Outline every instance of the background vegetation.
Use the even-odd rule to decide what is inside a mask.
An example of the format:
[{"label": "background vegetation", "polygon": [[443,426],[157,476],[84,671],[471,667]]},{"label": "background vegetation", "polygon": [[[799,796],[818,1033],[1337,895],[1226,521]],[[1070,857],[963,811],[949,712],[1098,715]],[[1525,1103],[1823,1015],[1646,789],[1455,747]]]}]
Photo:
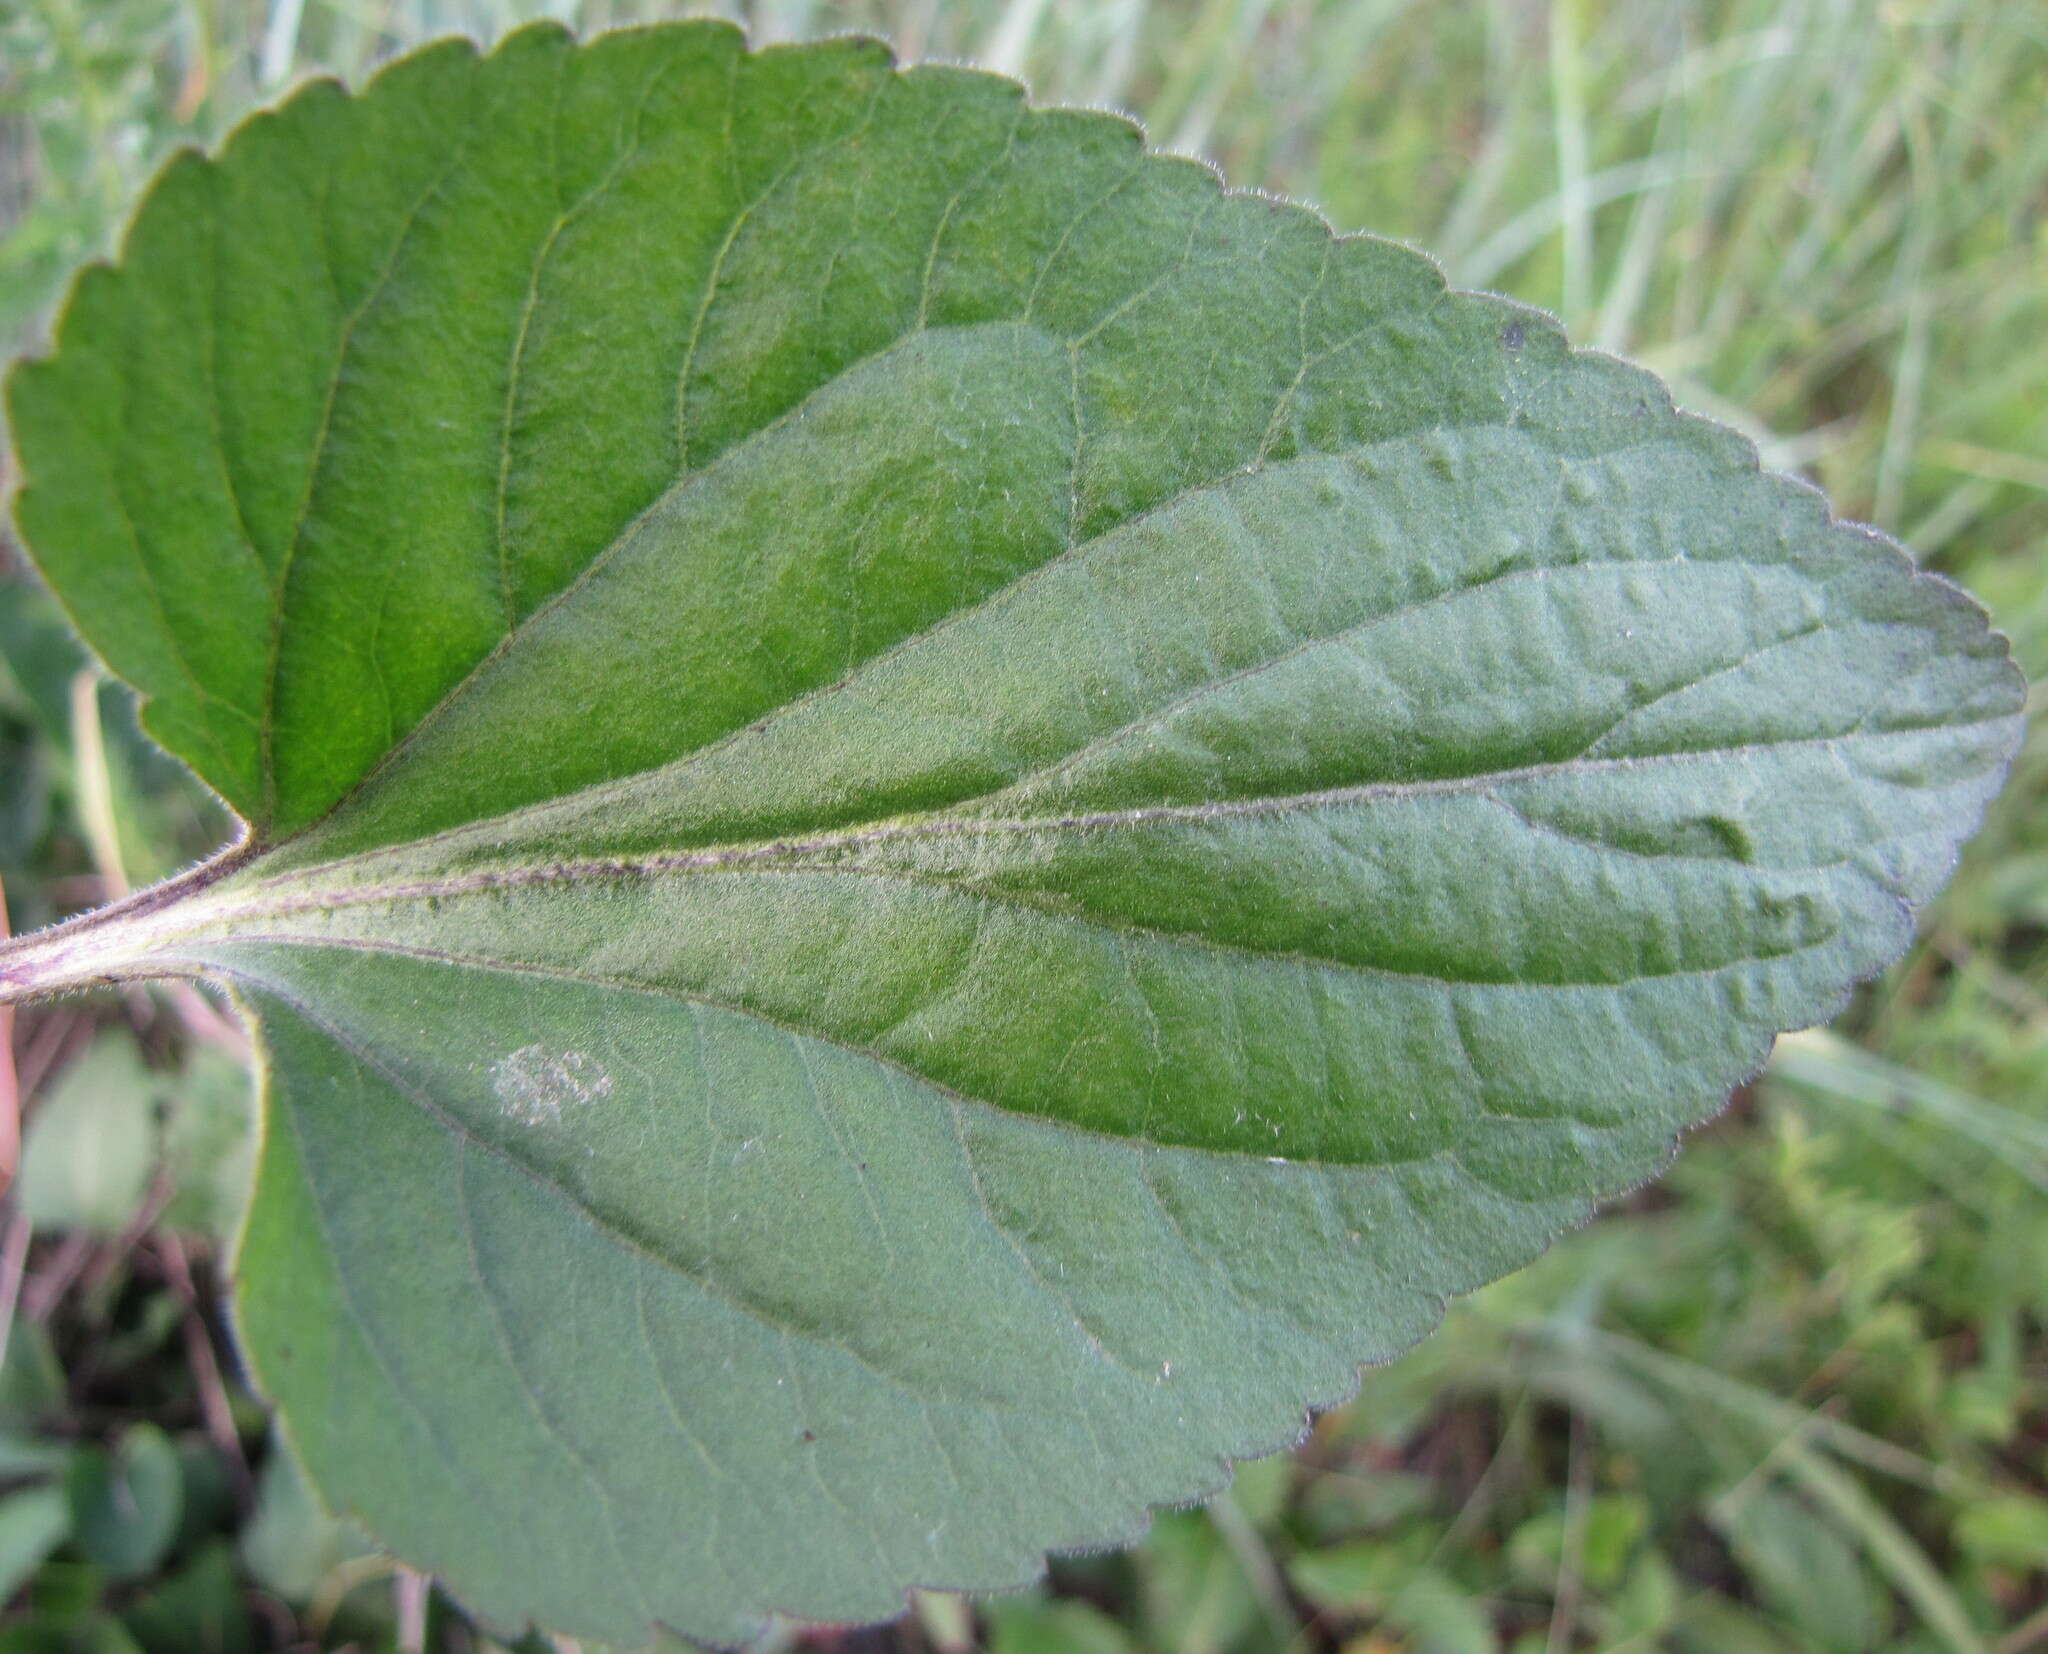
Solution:
[{"label": "background vegetation", "polygon": [[[2048,740],[2038,733],[1917,948],[1830,1032],[1796,1037],[1663,1182],[1562,1243],[1536,1268],[1456,1307],[1444,1332],[1319,1423],[1298,1456],[1252,1466],[1207,1510],[1167,1514],[1133,1554],[1062,1561],[1045,1589],[974,1606],[928,1598],[899,1627],[844,1636],[778,1626],[763,1647],[997,1648],[1002,1654],[1244,1651],[1947,1650],[2048,1648]],[[891,35],[905,58],[969,59],[1026,75],[1044,100],[1117,105],[1146,117],[1157,143],[1214,158],[1233,181],[1317,202],[1336,220],[1431,247],[1461,285],[1493,287],[1561,312],[1580,339],[1639,357],[1675,382],[1681,402],[1749,429],[1773,465],[1802,472],[1986,598],[2037,682],[2048,663],[2048,4],[2021,0],[764,0],[736,12],[758,42],[860,28]],[[238,1379],[218,1303],[250,1133],[235,1032],[192,993],[72,1001],[21,1015],[12,1046],[31,1113],[28,1171],[0,1217],[0,1590],[0,1648],[218,1654],[284,1644],[482,1648],[482,1633],[312,1505]],[[246,110],[318,68],[356,79],[407,44],[454,29],[488,39],[537,14],[595,29],[664,10],[593,0],[0,0],[0,339],[33,349],[71,266],[103,250],[152,165],[177,143],[212,143]],[[16,558],[0,587],[0,869],[17,929],[89,904],[210,848],[223,823],[179,768],[148,753],[120,690],[98,684]]]}]

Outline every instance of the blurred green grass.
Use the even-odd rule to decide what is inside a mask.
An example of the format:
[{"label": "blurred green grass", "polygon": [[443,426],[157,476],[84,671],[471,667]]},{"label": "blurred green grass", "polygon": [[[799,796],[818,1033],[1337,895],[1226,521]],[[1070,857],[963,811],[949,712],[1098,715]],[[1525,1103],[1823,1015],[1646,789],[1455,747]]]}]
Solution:
[{"label": "blurred green grass", "polygon": [[[1767,1076],[1686,1151],[1667,1180],[1558,1246],[1538,1267],[1455,1308],[1444,1332],[1320,1422],[1299,1456],[1254,1467],[1209,1511],[1168,1514],[1134,1554],[1059,1563],[1048,1588],[976,1607],[933,1601],[871,1645],[937,1649],[1223,1651],[2023,1650],[2048,1643],[2048,742],[2038,729],[1915,950],[1828,1032],[1785,1041]],[[1559,312],[1580,340],[1634,356],[1669,377],[1681,402],[1747,430],[1772,466],[1797,471],[1984,597],[2037,682],[2048,670],[2048,5],[2037,0],[1480,0],[767,0],[724,9],[760,42],[860,29],[891,37],[903,58],[973,61],[1023,76],[1043,101],[1119,106],[1145,119],[1158,145],[1214,159],[1232,182],[1316,203],[1337,223],[1429,247],[1459,285],[1491,287]],[[72,265],[104,250],[148,171],[176,144],[213,142],[250,108],[315,70],[355,79],[410,43],[455,30],[488,39],[538,15],[594,30],[679,10],[605,0],[8,0],[0,9],[0,337],[33,348]],[[129,735],[123,696],[65,694],[77,665],[20,579],[0,590],[6,789],[0,860],[17,924],[93,900],[112,860],[141,875],[202,850],[218,818]],[[243,1537],[242,1575],[220,1587],[259,1642],[395,1636],[378,1571],[340,1547],[330,1569],[279,1570]],[[0,1642],[77,1637],[98,1586],[52,1586],[64,1549],[29,1581]],[[183,1033],[131,1002],[67,1015],[141,1031],[159,1071],[187,1062]],[[143,1647],[213,1647],[174,1604],[151,1618],[114,1592],[122,1634]],[[46,1312],[68,1359],[95,1358],[121,1313]],[[53,1077],[82,1036],[23,1028]],[[150,1603],[220,1555],[193,1542]],[[437,1644],[477,1640],[444,1605],[430,1620]],[[66,1242],[53,1236],[30,1256],[33,1288]],[[110,739],[77,741],[83,704]]]}]

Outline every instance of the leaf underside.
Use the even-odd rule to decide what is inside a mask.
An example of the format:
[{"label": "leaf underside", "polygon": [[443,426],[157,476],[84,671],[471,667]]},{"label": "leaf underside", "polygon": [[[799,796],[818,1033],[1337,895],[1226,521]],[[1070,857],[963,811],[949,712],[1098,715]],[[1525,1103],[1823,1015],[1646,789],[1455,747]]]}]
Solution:
[{"label": "leaf underside", "polygon": [[250,821],[250,843],[126,925],[122,973],[197,972],[234,988],[266,1054],[267,1131],[238,1273],[241,1339],[317,1484],[492,1621],[638,1644],[657,1626],[731,1642],[772,1609],[824,1620],[887,1616],[907,1586],[997,1587],[1027,1578],[1044,1549],[1133,1538],[1149,1505],[1199,1497],[1430,1328],[1445,1298],[1520,1265],[1601,1199],[1642,1181],[1766,1054],[1899,952],[2014,750],[2021,686],[1982,612],[1618,362],[1571,353],[1547,317],[1446,289],[1423,257],[1218,183],[1109,116],[1028,109],[1014,84],[845,41],[747,54],[735,30],[696,23],[598,38],[523,30],[485,58],[454,42],[407,57],[355,96],[318,84],[159,178],[114,267],[77,284],[54,353],[11,378],[24,538],[91,643],[148,698],[145,723]]}]

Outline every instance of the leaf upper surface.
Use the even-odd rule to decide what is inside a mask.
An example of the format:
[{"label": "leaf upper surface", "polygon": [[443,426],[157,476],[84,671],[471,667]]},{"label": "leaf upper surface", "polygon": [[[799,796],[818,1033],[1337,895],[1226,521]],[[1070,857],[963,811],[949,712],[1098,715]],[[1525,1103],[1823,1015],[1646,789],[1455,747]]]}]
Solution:
[{"label": "leaf upper surface", "polygon": [[149,698],[145,721],[251,822],[250,847],[110,934],[103,972],[198,971],[237,989],[268,1053],[265,1156],[241,1257],[241,1335],[325,1493],[496,1620],[633,1643],[657,1625],[731,1641],[771,1609],[845,1620],[891,1613],[904,1587],[1014,1584],[1046,1548],[1132,1537],[1149,1505],[1198,1496],[1428,1329],[1445,1296],[1502,1273],[1656,1167],[1786,1030],[1820,1020],[1901,949],[2014,750],[2022,690],[1982,611],[1620,363],[1572,353],[1547,318],[1445,288],[1421,256],[1218,184],[1106,116],[1028,109],[1010,83],[954,69],[897,70],[872,42],[745,52],[731,29],[687,24],[571,42],[548,28],[409,57],[355,96],[316,86],[158,181],[115,268],[80,281],[53,355],[12,378],[24,533],[91,642]]}]

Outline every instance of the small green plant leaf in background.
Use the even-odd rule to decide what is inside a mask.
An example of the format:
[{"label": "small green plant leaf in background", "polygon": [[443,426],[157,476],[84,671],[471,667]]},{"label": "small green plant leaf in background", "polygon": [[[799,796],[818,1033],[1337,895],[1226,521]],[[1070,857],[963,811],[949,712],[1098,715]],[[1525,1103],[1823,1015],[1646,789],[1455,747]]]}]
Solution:
[{"label": "small green plant leaf in background", "polygon": [[[24,539],[92,647],[144,696],[143,725],[242,815],[245,841],[187,876],[0,954],[4,996],[172,973],[230,987],[260,1040],[268,1120],[237,1273],[244,1350],[321,1496],[508,1632],[525,1622],[634,1647],[659,1626],[724,1643],[765,1617],[881,1618],[915,1585],[961,1591],[1020,1582],[1047,1548],[1132,1539],[1155,1504],[1200,1497],[1433,1326],[1445,1298],[1522,1264],[1602,1199],[1640,1183],[1768,1052],[1898,954],[2001,777],[2020,731],[2021,683],[1979,608],[1617,361],[1573,353],[1547,317],[1446,288],[1430,262],[1151,153],[1119,119],[1029,108],[1012,83],[951,68],[900,70],[870,41],[746,53],[735,30],[703,24],[427,48],[352,95],[318,84],[158,178],[114,264],[80,277],[50,354],[10,378]],[[1187,1517],[1179,1559],[1217,1582],[1207,1636],[1256,1609],[1211,1527]],[[1477,1616],[1419,1602],[1460,1641]]]},{"label": "small green plant leaf in background", "polygon": [[70,1536],[72,1529],[71,1504],[64,1489],[52,1483],[15,1489],[0,1500],[0,1600],[11,1600],[53,1550]]},{"label": "small green plant leaf in background", "polygon": [[1731,1510],[1715,1512],[1716,1522],[1761,1598],[1817,1649],[1855,1651],[1875,1647],[1883,1624],[1879,1591],[1852,1544],[1824,1518],[1793,1497],[1766,1489],[1741,1499]]},{"label": "small green plant leaf in background", "polygon": [[99,1034],[85,1053],[64,1071],[36,1109],[27,1134],[17,1196],[26,1215],[38,1231],[78,1229],[106,1238],[120,1233],[144,1204],[159,1153],[148,1074],[135,1040],[123,1030]]},{"label": "small green plant leaf in background", "polygon": [[310,1602],[337,1572],[373,1553],[373,1548],[354,1526],[327,1513],[287,1449],[281,1445],[266,1457],[259,1477],[254,1512],[239,1538],[240,1557],[251,1578],[289,1603]]},{"label": "small green plant leaf in background", "polygon": [[184,1499],[184,1471],[175,1445],[157,1426],[145,1423],[132,1425],[110,1449],[80,1448],[72,1456],[66,1480],[74,1539],[84,1555],[119,1580],[150,1574],[168,1553],[178,1534]]},{"label": "small green plant leaf in background", "polygon": [[1982,1499],[1961,1515],[1955,1526],[1955,1542],[1968,1555],[1988,1566],[2032,1571],[2048,1568],[2048,1502],[2015,1493]]},{"label": "small green plant leaf in background", "polygon": [[18,1198],[36,1230],[79,1229],[111,1239],[134,1221],[154,1191],[159,1196],[158,1219],[167,1228],[228,1239],[234,1232],[246,1201],[255,1150],[246,1076],[238,1062],[215,1047],[195,1045],[177,1073],[148,1069],[133,1038],[124,1031],[103,1032],[40,1101],[27,1134]]}]

